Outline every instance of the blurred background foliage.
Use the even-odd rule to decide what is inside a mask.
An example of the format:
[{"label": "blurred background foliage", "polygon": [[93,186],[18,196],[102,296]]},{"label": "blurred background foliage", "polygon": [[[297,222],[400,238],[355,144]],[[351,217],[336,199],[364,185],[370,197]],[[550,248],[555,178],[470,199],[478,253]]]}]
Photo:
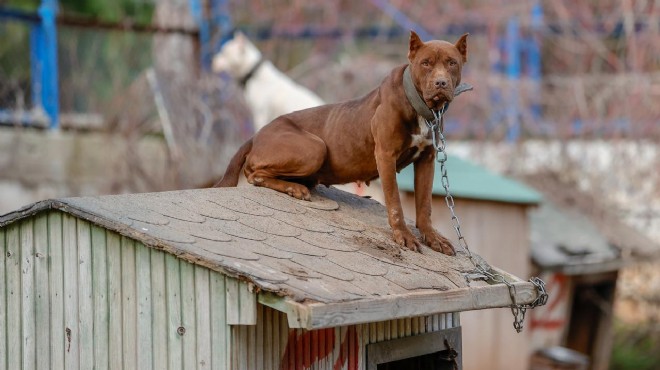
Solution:
[{"label": "blurred background foliage", "polygon": [[620,321],[615,321],[615,326],[614,343],[611,362],[611,370],[657,370],[660,363],[660,326],[656,323],[650,323],[643,325],[632,325],[624,323]]}]

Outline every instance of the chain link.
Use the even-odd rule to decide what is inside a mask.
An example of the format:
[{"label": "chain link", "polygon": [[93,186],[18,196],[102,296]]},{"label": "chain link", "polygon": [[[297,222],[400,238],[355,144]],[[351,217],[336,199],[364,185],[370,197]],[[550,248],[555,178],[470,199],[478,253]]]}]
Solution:
[{"label": "chain link", "polygon": [[461,226],[460,221],[455,211],[455,204],[454,199],[450,192],[449,180],[446,167],[446,162],[448,158],[446,151],[446,140],[443,134],[444,128],[444,114],[447,108],[446,103],[440,111],[433,111],[435,118],[434,122],[425,121],[431,132],[432,138],[432,143],[436,152],[436,160],[440,165],[441,183],[445,191],[445,201],[451,215],[452,225],[457,235],[460,248],[464,250],[470,260],[475,267],[475,270],[465,276],[468,284],[472,280],[481,279],[495,283],[501,283],[506,285],[508,289],[512,304],[510,306],[514,319],[513,326],[518,333],[522,332],[526,311],[528,309],[547,304],[548,295],[545,289],[545,283],[539,277],[532,277],[529,281],[536,287],[538,294],[536,299],[531,304],[518,304],[516,300],[516,286],[507,280],[500,274],[494,273],[486,266],[476,261],[470,250],[467,242],[461,231]]}]

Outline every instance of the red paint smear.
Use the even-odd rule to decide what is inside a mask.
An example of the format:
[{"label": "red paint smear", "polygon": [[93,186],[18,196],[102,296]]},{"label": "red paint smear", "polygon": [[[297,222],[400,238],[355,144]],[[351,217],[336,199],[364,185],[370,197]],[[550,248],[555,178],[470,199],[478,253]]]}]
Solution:
[{"label": "red paint smear", "polygon": [[552,311],[559,303],[566,293],[567,285],[568,280],[566,276],[562,274],[557,273],[553,275],[553,276],[550,282],[550,288],[554,288],[554,285],[558,285],[559,291],[553,294],[556,298],[549,303],[548,307],[548,311]]},{"label": "red paint smear", "polygon": [[[299,330],[290,330],[287,342],[287,346],[280,365],[280,370],[301,370],[310,369],[312,365],[326,358],[332,354],[335,348],[335,328],[329,328],[310,331],[302,331],[298,334]],[[357,332],[355,326],[350,326],[340,345],[338,358],[333,367],[336,370],[341,370],[344,364],[348,364],[348,370],[358,370],[358,360],[359,346],[357,336]]]},{"label": "red paint smear", "polygon": [[326,357],[331,355],[333,351],[335,344],[335,330],[333,329],[328,329],[328,331],[326,331],[327,338],[326,339]]},{"label": "red paint smear", "polygon": [[296,342],[295,341],[296,347],[296,354],[295,358],[296,362],[295,361],[296,366],[295,369],[298,370],[304,370],[303,363],[304,349],[303,351],[304,346],[303,346],[305,341],[309,336],[309,332],[306,332],[302,331],[303,334],[298,336]]},{"label": "red paint smear", "polygon": [[356,331],[355,326],[350,326],[343,341],[341,342],[340,349],[339,357],[334,365],[333,370],[341,370],[344,363],[348,362],[348,370],[358,370],[357,365],[358,365],[357,356],[355,355],[359,350],[355,336],[357,335]]},{"label": "red paint smear", "polygon": [[[550,315],[558,306],[560,302],[564,299],[568,292],[567,290],[568,286],[568,278],[565,274],[556,273],[551,276],[548,285],[548,292],[552,292],[550,301],[547,307],[541,314],[545,313],[546,316]],[[566,320],[562,319],[553,319],[535,318],[540,314],[536,311],[532,311],[530,327],[533,329],[538,329],[555,330],[560,328],[565,324]]]},{"label": "red paint smear", "polygon": [[[324,345],[318,346],[319,342],[323,343],[324,340],[318,341],[319,337],[323,338],[328,341],[334,344],[334,329],[322,329],[311,331],[302,331],[302,335],[298,335],[298,330],[291,329],[288,336],[287,345],[280,366],[280,370],[296,370],[309,369],[312,364],[326,357],[332,353],[333,347]],[[312,349],[318,348],[318,351]]]},{"label": "red paint smear", "polygon": [[532,319],[530,325],[531,329],[544,329],[553,330],[561,328],[565,323],[565,320],[560,319],[552,320],[536,320]]},{"label": "red paint smear", "polygon": [[357,332],[355,326],[350,326],[347,334],[349,345],[349,359],[348,366],[349,370],[357,370],[357,366],[358,352],[359,351],[357,339]]},{"label": "red paint smear", "polygon": [[318,331],[315,330],[311,332],[311,358],[319,358],[319,335]]}]

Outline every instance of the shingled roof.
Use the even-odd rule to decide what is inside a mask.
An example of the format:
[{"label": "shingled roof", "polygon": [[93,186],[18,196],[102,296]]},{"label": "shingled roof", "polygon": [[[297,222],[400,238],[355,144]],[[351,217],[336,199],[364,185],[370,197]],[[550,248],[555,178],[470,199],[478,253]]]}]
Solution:
[{"label": "shingled roof", "polygon": [[[189,262],[204,266],[250,283],[259,294],[260,302],[288,313],[290,326],[310,328],[326,327],[338,322],[338,315],[342,324],[376,321],[438,313],[508,306],[511,302],[507,287],[501,284],[489,285],[482,281],[472,282],[469,287],[465,275],[475,268],[463,252],[452,258],[424,247],[420,253],[400,249],[392,240],[384,206],[375,201],[354,196],[336,189],[320,187],[314,191],[312,201],[301,201],[267,189],[250,187],[190,190],[169,192],[70,198],[43,201],[0,217],[0,227],[49,209],[56,209],[76,216],[139,241],[149,247],[163,250]],[[517,285],[517,303],[529,303],[537,296],[532,285],[500,271]]]},{"label": "shingled roof", "polygon": [[536,264],[545,269],[561,271],[566,274],[586,274],[618,270],[626,264],[660,258],[660,246],[641,232],[627,225],[613,214],[613,212],[592,196],[579,190],[576,184],[564,182],[557,175],[549,173],[540,173],[533,176],[524,177],[526,182],[543,193],[546,202],[530,213],[532,235],[532,259]]}]

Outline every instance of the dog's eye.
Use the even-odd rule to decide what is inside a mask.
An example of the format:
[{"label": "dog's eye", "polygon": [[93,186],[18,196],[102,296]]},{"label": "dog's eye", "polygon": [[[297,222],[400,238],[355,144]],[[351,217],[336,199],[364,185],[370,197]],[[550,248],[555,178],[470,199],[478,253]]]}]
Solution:
[{"label": "dog's eye", "polygon": [[453,67],[457,65],[457,62],[454,60],[450,60],[449,63],[449,65]]},{"label": "dog's eye", "polygon": [[427,67],[431,64],[429,62],[425,60],[426,61],[422,61],[422,66]]}]

